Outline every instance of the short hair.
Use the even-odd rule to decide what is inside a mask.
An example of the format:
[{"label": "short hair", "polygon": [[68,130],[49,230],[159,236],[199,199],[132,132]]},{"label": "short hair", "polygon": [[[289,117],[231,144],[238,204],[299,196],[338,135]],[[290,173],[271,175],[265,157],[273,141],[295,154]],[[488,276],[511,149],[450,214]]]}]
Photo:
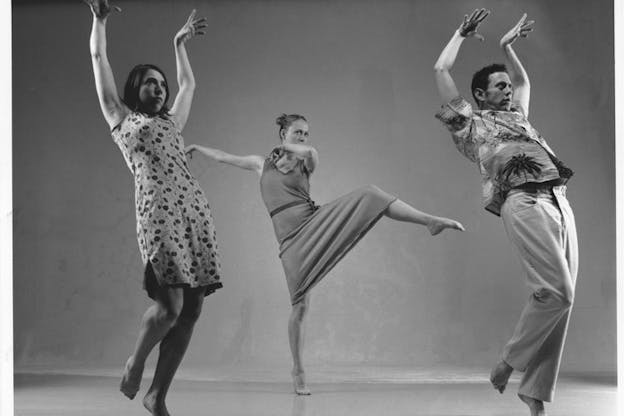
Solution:
[{"label": "short hair", "polygon": [[287,130],[295,121],[300,120],[307,122],[307,120],[304,116],[297,114],[286,114],[284,113],[277,117],[275,122],[279,126],[278,135],[280,135],[282,130]]},{"label": "short hair", "polygon": [[169,109],[166,104],[169,98],[169,91],[167,78],[162,70],[154,64],[138,64],[130,72],[127,78],[124,89],[123,102],[130,110],[139,112],[146,113],[143,108],[139,96],[140,87],[144,77],[148,70],[155,70],[161,74],[165,82],[165,90],[166,96],[163,105],[157,115],[161,116],[168,115]]},{"label": "short hair", "polygon": [[493,73],[499,72],[503,72],[507,73],[507,67],[503,64],[494,63],[483,68],[477,71],[473,76],[471,84],[471,91],[473,98],[478,105],[479,103],[475,94],[475,90],[478,89],[487,90],[489,83],[489,76]]}]

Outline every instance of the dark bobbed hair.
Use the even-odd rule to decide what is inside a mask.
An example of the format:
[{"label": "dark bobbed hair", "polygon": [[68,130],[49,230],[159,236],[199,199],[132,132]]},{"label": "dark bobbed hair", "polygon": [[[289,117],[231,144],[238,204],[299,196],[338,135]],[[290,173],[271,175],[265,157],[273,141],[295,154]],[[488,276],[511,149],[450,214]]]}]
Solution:
[{"label": "dark bobbed hair", "polygon": [[148,114],[142,107],[142,104],[139,98],[139,92],[141,83],[148,70],[152,69],[160,73],[165,81],[165,90],[166,96],[163,105],[160,110],[156,115],[163,116],[167,116],[169,113],[169,109],[167,106],[167,102],[169,98],[169,90],[167,78],[162,70],[154,64],[138,64],[130,72],[125,83],[123,99],[124,103],[130,110]]},{"label": "dark bobbed hair", "polygon": [[507,72],[507,67],[503,64],[495,63],[482,68],[473,74],[471,85],[471,91],[473,98],[478,105],[480,104],[475,94],[475,90],[478,89],[487,90],[489,83],[489,77],[492,73],[501,72]]},{"label": "dark bobbed hair", "polygon": [[304,116],[297,114],[286,114],[284,113],[277,117],[275,122],[279,126],[278,135],[281,140],[281,134],[282,130],[287,130],[294,122],[298,120],[304,120],[307,124],[307,120]]}]

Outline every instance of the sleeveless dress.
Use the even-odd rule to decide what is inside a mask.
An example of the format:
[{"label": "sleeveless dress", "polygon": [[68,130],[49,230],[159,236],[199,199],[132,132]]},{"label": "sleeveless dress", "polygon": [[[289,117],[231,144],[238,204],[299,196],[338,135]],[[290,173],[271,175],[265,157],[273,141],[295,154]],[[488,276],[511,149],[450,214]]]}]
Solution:
[{"label": "sleeveless dress", "polygon": [[112,137],[120,149],[128,166],[134,177],[137,232],[138,244],[145,269],[144,286],[149,296],[154,299],[154,290],[159,286],[206,287],[206,296],[223,286],[220,281],[221,267],[212,216],[206,197],[190,171],[184,151],[184,142],[179,130],[172,120],[161,117],[150,117],[141,113],[131,112],[112,131]]},{"label": "sleeveless dress", "polygon": [[281,156],[276,150],[264,162],[260,183],[261,194],[265,205],[271,216],[275,233],[280,246],[279,256],[282,262],[291,299],[293,305],[301,301],[307,292],[319,282],[348,252],[368,231],[381,217],[386,209],[396,198],[371,185],[363,187],[320,207],[316,206],[310,198],[309,173],[301,159],[286,174],[275,165]]}]

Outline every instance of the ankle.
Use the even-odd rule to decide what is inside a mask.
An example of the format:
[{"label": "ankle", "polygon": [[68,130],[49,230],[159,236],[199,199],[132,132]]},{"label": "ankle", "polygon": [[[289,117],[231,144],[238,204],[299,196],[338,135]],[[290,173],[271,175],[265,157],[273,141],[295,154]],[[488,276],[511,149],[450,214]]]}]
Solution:
[{"label": "ankle", "polygon": [[150,388],[147,392],[144,397],[144,400],[155,403],[164,403],[165,399],[165,398],[164,394],[160,391],[152,388]]},{"label": "ankle", "polygon": [[498,365],[503,367],[504,371],[508,373],[512,373],[514,370],[514,368],[505,361],[506,360],[501,359]]},{"label": "ankle", "polygon": [[525,403],[532,409],[537,410],[544,410],[544,402],[541,400],[537,399],[527,396],[518,393],[519,398]]}]

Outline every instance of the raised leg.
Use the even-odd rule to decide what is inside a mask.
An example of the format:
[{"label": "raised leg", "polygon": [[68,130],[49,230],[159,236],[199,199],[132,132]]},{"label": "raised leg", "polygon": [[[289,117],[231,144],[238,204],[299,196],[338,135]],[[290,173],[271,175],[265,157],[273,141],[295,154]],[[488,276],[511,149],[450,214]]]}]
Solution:
[{"label": "raised leg", "polygon": [[464,228],[461,223],[450,219],[431,215],[418,210],[399,199],[395,199],[388,207],[384,213],[384,215],[391,219],[404,222],[409,222],[426,226],[431,234],[432,235],[437,235],[445,229],[448,228],[464,231]]}]

